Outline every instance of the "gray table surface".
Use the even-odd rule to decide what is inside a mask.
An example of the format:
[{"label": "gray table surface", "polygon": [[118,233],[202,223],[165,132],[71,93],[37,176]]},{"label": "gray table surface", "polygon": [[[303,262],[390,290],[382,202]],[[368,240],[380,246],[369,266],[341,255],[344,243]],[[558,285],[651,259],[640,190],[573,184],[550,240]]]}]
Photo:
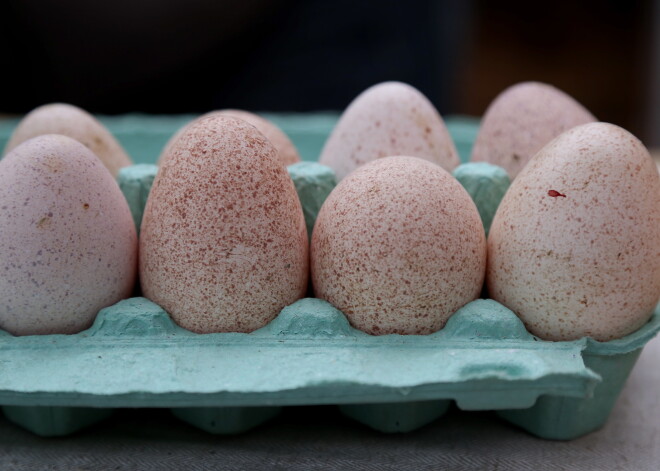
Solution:
[{"label": "gray table surface", "polygon": [[164,470],[241,469],[312,470],[316,469],[357,470],[435,470],[440,469],[463,470],[620,470],[659,471],[660,465],[660,338],[655,338],[644,349],[606,426],[598,431],[570,442],[557,442],[538,439],[486,412],[466,412],[455,409],[433,423],[409,434],[386,435],[371,430],[342,416],[335,407],[289,407],[277,418],[245,434],[227,437],[210,435],[178,421],[166,410],[122,410],[106,421],[69,437],[41,439],[0,418],[0,471],[25,470]]}]

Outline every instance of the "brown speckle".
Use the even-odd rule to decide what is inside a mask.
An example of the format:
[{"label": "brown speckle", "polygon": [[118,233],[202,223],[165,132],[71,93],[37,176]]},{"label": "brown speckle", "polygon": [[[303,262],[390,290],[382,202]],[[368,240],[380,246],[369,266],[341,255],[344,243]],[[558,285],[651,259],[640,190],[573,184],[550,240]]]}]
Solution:
[{"label": "brown speckle", "polygon": [[51,223],[51,217],[47,216],[43,216],[37,223],[37,228],[42,229],[46,229],[50,227]]}]

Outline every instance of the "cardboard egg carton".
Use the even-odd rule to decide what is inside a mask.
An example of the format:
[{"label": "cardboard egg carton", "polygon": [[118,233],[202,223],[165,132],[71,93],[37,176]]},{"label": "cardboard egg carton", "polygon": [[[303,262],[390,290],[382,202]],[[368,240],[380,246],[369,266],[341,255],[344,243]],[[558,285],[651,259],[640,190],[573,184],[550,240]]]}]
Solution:
[{"label": "cardboard egg carton", "polygon": [[[647,325],[626,337],[605,343],[586,338],[568,342],[547,342],[532,336],[510,310],[489,298],[473,301],[456,312],[441,331],[425,336],[371,336],[352,328],[343,314],[325,301],[307,297],[285,308],[271,323],[252,333],[195,334],[176,325],[162,308],[144,298],[134,297],[102,310],[91,328],[78,334],[14,337],[0,330],[0,404],[8,419],[42,436],[66,435],[105,418],[119,407],[169,407],[176,416],[208,432],[223,434],[243,432],[275,416],[283,405],[336,404],[345,415],[383,432],[407,432],[440,418],[453,402],[463,410],[496,410],[500,416],[545,439],[571,439],[603,426],[643,346],[660,330],[660,305]],[[319,164],[303,163],[289,167],[310,228],[321,204],[334,185],[333,173]],[[497,168],[468,165],[458,169],[460,180],[474,197],[483,217],[492,212],[493,194],[503,194],[502,187],[507,185]],[[138,224],[157,167],[151,165],[137,165],[123,170],[118,179]],[[307,116],[298,134],[313,136],[306,145],[320,145],[322,133],[307,127],[312,121]],[[135,129],[144,118],[128,117],[132,139],[137,139]],[[296,117],[286,117],[278,124],[298,141],[284,123]],[[141,137],[147,143],[151,134],[146,131]],[[457,142],[459,150],[468,144]]]}]

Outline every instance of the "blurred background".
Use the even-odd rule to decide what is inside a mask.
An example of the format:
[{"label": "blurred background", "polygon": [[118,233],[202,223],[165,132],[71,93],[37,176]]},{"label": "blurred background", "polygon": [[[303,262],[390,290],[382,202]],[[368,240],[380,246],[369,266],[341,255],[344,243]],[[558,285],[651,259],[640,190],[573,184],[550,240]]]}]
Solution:
[{"label": "blurred background", "polygon": [[78,0],[5,0],[0,42],[4,66],[0,79],[0,113],[20,115],[39,105],[55,101],[73,103],[93,113],[116,114],[131,112],[162,113],[199,113],[229,107],[260,111],[295,111],[343,110],[364,88],[387,79],[411,83],[429,97],[442,114],[482,115],[491,100],[507,86],[524,80],[549,82],[573,96],[603,121],[619,124],[641,138],[649,146],[660,146],[660,1],[591,0],[550,2],[465,0],[389,0],[115,0],[107,3]]}]

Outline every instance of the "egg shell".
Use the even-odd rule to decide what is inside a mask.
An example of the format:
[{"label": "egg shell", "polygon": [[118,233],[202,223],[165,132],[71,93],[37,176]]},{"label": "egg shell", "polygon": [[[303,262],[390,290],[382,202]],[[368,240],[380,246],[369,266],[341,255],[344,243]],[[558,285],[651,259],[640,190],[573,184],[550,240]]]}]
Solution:
[{"label": "egg shell", "polygon": [[305,295],[308,278],[308,240],[303,213],[292,181],[277,157],[275,148],[255,127],[237,118],[215,115],[198,120],[189,126],[172,146],[156,177],[146,205],[141,227],[140,250],[140,277],[144,294],[165,309],[180,326],[195,332],[250,332],[268,323],[286,306]]},{"label": "egg shell", "polygon": [[70,137],[85,145],[98,157],[106,168],[116,177],[121,167],[132,165],[132,161],[112,134],[95,118],[85,111],[73,105],[61,103],[56,103],[41,106],[33,110],[22,119],[14,131],[5,149],[5,154],[26,140],[43,134],[58,134]]},{"label": "egg shell", "polygon": [[591,123],[571,129],[551,142],[538,153],[514,182],[501,202],[491,227],[488,242],[489,255],[487,283],[490,296],[515,312],[534,335],[549,340],[570,340],[588,336],[600,341],[606,341],[624,336],[636,330],[649,319],[660,295],[660,182],[656,166],[641,142],[622,128],[607,123]]},{"label": "egg shell", "polygon": [[578,102],[562,91],[550,85],[537,82],[524,82],[512,86],[503,91],[490,105],[485,114],[472,151],[471,160],[475,162],[483,161],[503,167],[513,180],[534,155],[546,144],[566,130],[579,125],[596,121],[595,117]]},{"label": "egg shell", "polygon": [[449,171],[453,170],[460,162],[456,149],[442,118],[428,99],[412,86],[398,82],[385,82],[367,89],[350,104],[343,114],[326,142],[318,162],[335,170],[338,180],[342,179],[356,168],[378,158],[403,155],[416,156],[437,164]]},{"label": "egg shell", "polygon": [[130,296],[134,287],[137,269],[137,237],[129,208],[116,182],[90,150],[73,139],[58,135],[44,135],[27,141],[10,152],[0,163],[0,299],[0,328],[16,335],[76,333],[90,326],[99,310]]},{"label": "egg shell", "polygon": [[335,188],[323,205],[317,219],[312,236],[311,255],[312,280],[316,296],[329,302],[345,313],[353,326],[370,334],[429,334],[442,328],[450,316],[462,306],[478,297],[482,288],[486,264],[486,240],[479,214],[469,195],[453,177],[439,166],[415,157],[395,156],[376,160],[355,171]]},{"label": "egg shell", "polygon": [[250,124],[259,130],[271,143],[276,148],[278,157],[284,166],[291,165],[301,161],[300,156],[295,146],[286,134],[272,122],[256,114],[244,110],[228,109],[226,110],[214,111],[203,115],[182,128],[170,138],[159,158],[159,165],[173,144],[183,133],[188,126],[200,119],[215,115],[224,116],[233,116],[242,120]]},{"label": "egg shell", "polygon": [[221,110],[217,113],[227,116],[233,116],[239,118],[256,127],[271,143],[277,150],[278,156],[283,165],[288,166],[301,161],[300,156],[297,149],[287,135],[278,127],[270,121],[254,113],[242,110],[231,109]]}]

